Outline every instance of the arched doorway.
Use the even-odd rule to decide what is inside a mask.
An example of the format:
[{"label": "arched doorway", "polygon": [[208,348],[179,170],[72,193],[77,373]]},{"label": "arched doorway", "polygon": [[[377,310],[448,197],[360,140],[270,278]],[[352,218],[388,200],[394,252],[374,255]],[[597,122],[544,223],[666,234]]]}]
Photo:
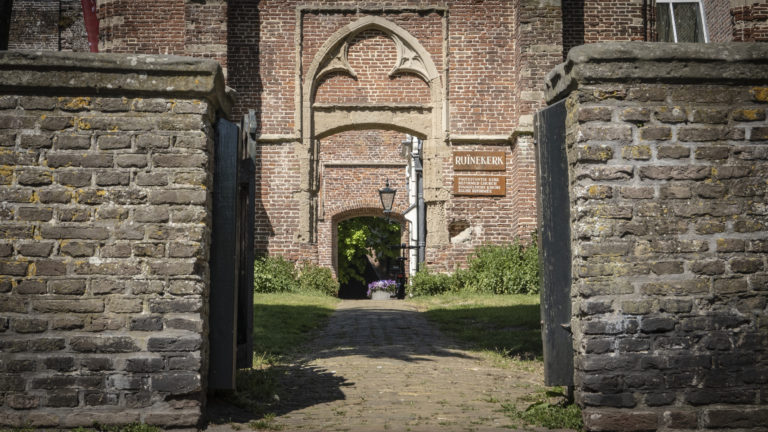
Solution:
[{"label": "arched doorway", "polygon": [[356,299],[367,298],[367,285],[375,280],[395,279],[398,265],[397,259],[401,254],[400,246],[403,238],[403,226],[401,221],[392,219],[373,216],[357,216],[338,221],[335,225],[335,271],[340,284],[339,297],[346,299]]}]

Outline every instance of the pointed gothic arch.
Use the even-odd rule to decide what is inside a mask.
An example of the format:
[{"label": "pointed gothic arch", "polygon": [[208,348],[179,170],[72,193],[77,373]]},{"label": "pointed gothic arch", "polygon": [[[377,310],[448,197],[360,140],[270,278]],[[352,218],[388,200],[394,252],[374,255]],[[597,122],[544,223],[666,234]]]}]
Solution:
[{"label": "pointed gothic arch", "polygon": [[[427,163],[445,146],[446,137],[445,124],[447,109],[445,102],[445,84],[429,53],[415,37],[397,24],[378,16],[367,16],[342,27],[327,39],[319,49],[302,79],[300,130],[301,139],[300,164],[301,179],[299,195],[303,195],[298,239],[311,243],[317,240],[319,173],[319,151],[316,138],[345,130],[382,125],[384,129],[408,130],[424,137],[425,197],[434,202],[443,201],[446,197],[441,197],[440,164]],[[347,56],[350,43],[356,36],[367,30],[378,30],[393,41],[397,56],[396,61],[389,73],[390,77],[401,74],[413,74],[424,80],[429,89],[430,99],[428,104],[414,104],[405,106],[398,104],[325,104],[315,107],[314,99],[319,82],[330,73],[341,73],[355,78],[356,74],[349,64]],[[445,227],[436,227],[432,232],[438,235]]]}]

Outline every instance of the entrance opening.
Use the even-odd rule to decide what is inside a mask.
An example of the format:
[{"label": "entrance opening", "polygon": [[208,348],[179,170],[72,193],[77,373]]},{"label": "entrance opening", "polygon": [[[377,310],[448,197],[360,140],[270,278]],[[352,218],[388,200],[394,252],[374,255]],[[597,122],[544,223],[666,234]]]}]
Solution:
[{"label": "entrance opening", "polygon": [[338,279],[340,284],[339,297],[346,299],[359,299],[367,297],[367,284],[377,280],[395,278],[395,268],[400,252],[401,233],[402,228],[399,222],[379,217],[357,217],[338,222],[337,233],[337,247]]}]

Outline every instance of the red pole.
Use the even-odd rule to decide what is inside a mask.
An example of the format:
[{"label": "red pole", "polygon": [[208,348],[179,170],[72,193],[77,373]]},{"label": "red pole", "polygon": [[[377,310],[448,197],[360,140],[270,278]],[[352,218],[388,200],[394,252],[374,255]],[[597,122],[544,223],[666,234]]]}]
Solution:
[{"label": "red pole", "polygon": [[81,2],[87,35],[90,52],[98,52],[99,30],[99,23],[96,11],[96,0],[81,0]]}]

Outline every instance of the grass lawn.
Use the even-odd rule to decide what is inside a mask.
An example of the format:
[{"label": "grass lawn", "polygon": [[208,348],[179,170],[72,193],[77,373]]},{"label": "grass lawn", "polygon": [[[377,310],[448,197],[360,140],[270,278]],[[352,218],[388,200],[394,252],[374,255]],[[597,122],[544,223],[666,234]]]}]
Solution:
[{"label": "grass lawn", "polygon": [[534,372],[542,372],[542,348],[540,324],[539,295],[495,295],[473,294],[447,294],[437,296],[415,297],[408,300],[422,312],[445,333],[461,341],[468,343],[470,349],[484,354],[501,365],[508,365],[512,362]]}]

